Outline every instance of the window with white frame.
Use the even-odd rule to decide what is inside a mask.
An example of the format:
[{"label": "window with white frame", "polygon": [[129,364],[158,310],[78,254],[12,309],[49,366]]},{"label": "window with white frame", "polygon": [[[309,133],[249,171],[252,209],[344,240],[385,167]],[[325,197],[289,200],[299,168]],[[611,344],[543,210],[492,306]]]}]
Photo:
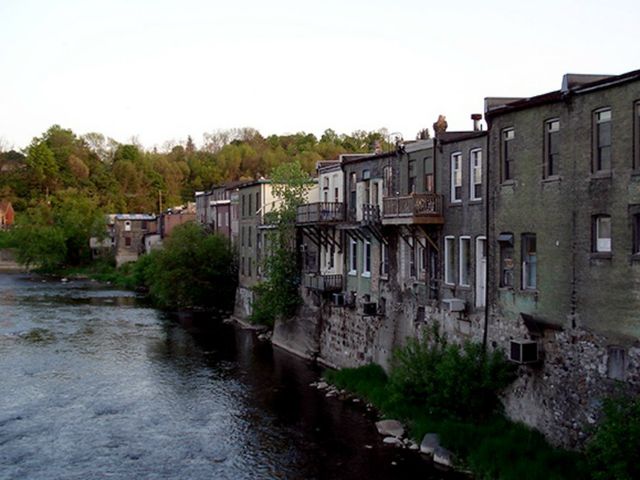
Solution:
[{"label": "window with white frame", "polygon": [[609,253],[612,251],[611,218],[609,215],[597,215],[593,217],[593,251],[599,253]]},{"label": "window with white frame", "polygon": [[544,153],[544,160],[543,177],[547,178],[558,174],[559,153],[560,119],[552,119],[545,122]]},{"label": "window with white frame", "polygon": [[455,153],[451,155],[451,202],[460,202],[462,199],[462,153]]},{"label": "window with white frame", "polygon": [[368,239],[364,241],[363,256],[363,268],[362,277],[370,277],[371,273],[371,243]]},{"label": "window with white frame", "polygon": [[455,285],[455,267],[456,263],[455,252],[456,252],[455,237],[453,236],[446,236],[445,239],[444,251],[445,283],[451,285]]},{"label": "window with white frame", "polygon": [[349,274],[354,276],[357,272],[357,242],[352,237],[349,244]]},{"label": "window with white frame", "polygon": [[612,129],[612,113],[611,109],[604,109],[594,112],[593,125],[593,172],[611,171],[611,166]]},{"label": "window with white frame", "polygon": [[479,200],[482,196],[482,150],[478,149],[470,151],[470,200]]},{"label": "window with white frame", "polygon": [[504,181],[513,180],[513,164],[514,160],[513,155],[513,141],[515,137],[515,130],[512,128],[507,128],[502,131],[501,158],[502,167],[501,174],[501,180]]},{"label": "window with white frame", "polygon": [[522,234],[521,240],[522,256],[522,289],[535,290],[537,287],[537,254],[536,235],[532,233]]},{"label": "window with white frame", "polygon": [[470,237],[459,237],[459,284],[462,286],[470,286],[471,264],[471,241]]}]

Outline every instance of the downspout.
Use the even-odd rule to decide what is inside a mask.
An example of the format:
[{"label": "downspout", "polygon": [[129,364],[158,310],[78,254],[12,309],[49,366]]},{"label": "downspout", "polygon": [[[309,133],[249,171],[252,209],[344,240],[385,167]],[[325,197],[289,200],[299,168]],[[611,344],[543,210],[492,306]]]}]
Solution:
[{"label": "downspout", "polygon": [[490,139],[491,126],[490,119],[487,119],[485,113],[485,118],[487,122],[487,127],[485,165],[486,174],[485,207],[485,218],[486,256],[487,260],[486,271],[484,299],[484,320],[482,348],[486,353],[488,336],[489,310],[489,291],[491,274],[493,263],[490,259],[491,246],[492,244],[491,239],[490,216],[491,209],[490,206],[492,202],[490,195],[492,191],[491,187],[490,162]]}]

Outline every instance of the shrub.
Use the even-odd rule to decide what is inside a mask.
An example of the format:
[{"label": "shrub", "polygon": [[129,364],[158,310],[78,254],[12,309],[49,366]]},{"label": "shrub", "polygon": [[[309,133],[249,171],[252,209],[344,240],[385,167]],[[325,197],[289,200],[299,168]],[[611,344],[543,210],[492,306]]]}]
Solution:
[{"label": "shrub", "polygon": [[604,416],[595,433],[587,447],[587,454],[593,478],[598,480],[611,479],[629,480],[640,478],[640,463],[638,463],[638,452],[640,452],[640,398],[617,397],[605,400],[603,407]]},{"label": "shrub", "polygon": [[461,418],[474,418],[485,417],[493,413],[499,404],[498,393],[514,379],[514,367],[507,362],[501,351],[485,352],[480,344],[467,343],[462,346],[448,343],[445,337],[440,334],[436,324],[422,339],[410,339],[405,347],[397,350],[394,354],[390,379],[391,392],[410,403],[424,407],[428,414],[451,416]]}]

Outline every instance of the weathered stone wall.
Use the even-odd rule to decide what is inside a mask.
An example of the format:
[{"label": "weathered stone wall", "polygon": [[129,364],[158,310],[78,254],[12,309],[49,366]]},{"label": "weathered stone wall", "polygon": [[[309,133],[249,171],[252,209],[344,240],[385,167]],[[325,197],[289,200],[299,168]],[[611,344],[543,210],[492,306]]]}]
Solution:
[{"label": "weathered stone wall", "polygon": [[252,313],[253,293],[251,289],[242,286],[238,286],[236,291],[233,316],[238,319],[243,320],[247,319]]}]

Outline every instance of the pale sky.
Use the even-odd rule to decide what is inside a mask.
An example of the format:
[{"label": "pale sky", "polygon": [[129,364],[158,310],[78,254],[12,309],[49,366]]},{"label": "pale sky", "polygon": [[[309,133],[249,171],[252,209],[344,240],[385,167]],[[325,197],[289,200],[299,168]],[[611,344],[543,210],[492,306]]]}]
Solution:
[{"label": "pale sky", "polygon": [[560,88],[563,73],[622,73],[640,68],[640,0],[538,1],[369,1],[239,0],[234,1],[164,0],[0,0],[0,140],[8,147],[22,148],[55,123],[79,133],[98,132],[124,142],[135,135],[146,148],[191,136],[199,146],[204,132],[237,127],[253,127],[265,135],[305,131],[320,135],[327,127],[341,133],[385,127],[391,132],[399,131],[409,140],[423,127],[431,127],[439,114],[446,115],[450,130],[471,128],[470,113],[482,112],[485,96],[531,96]]}]

